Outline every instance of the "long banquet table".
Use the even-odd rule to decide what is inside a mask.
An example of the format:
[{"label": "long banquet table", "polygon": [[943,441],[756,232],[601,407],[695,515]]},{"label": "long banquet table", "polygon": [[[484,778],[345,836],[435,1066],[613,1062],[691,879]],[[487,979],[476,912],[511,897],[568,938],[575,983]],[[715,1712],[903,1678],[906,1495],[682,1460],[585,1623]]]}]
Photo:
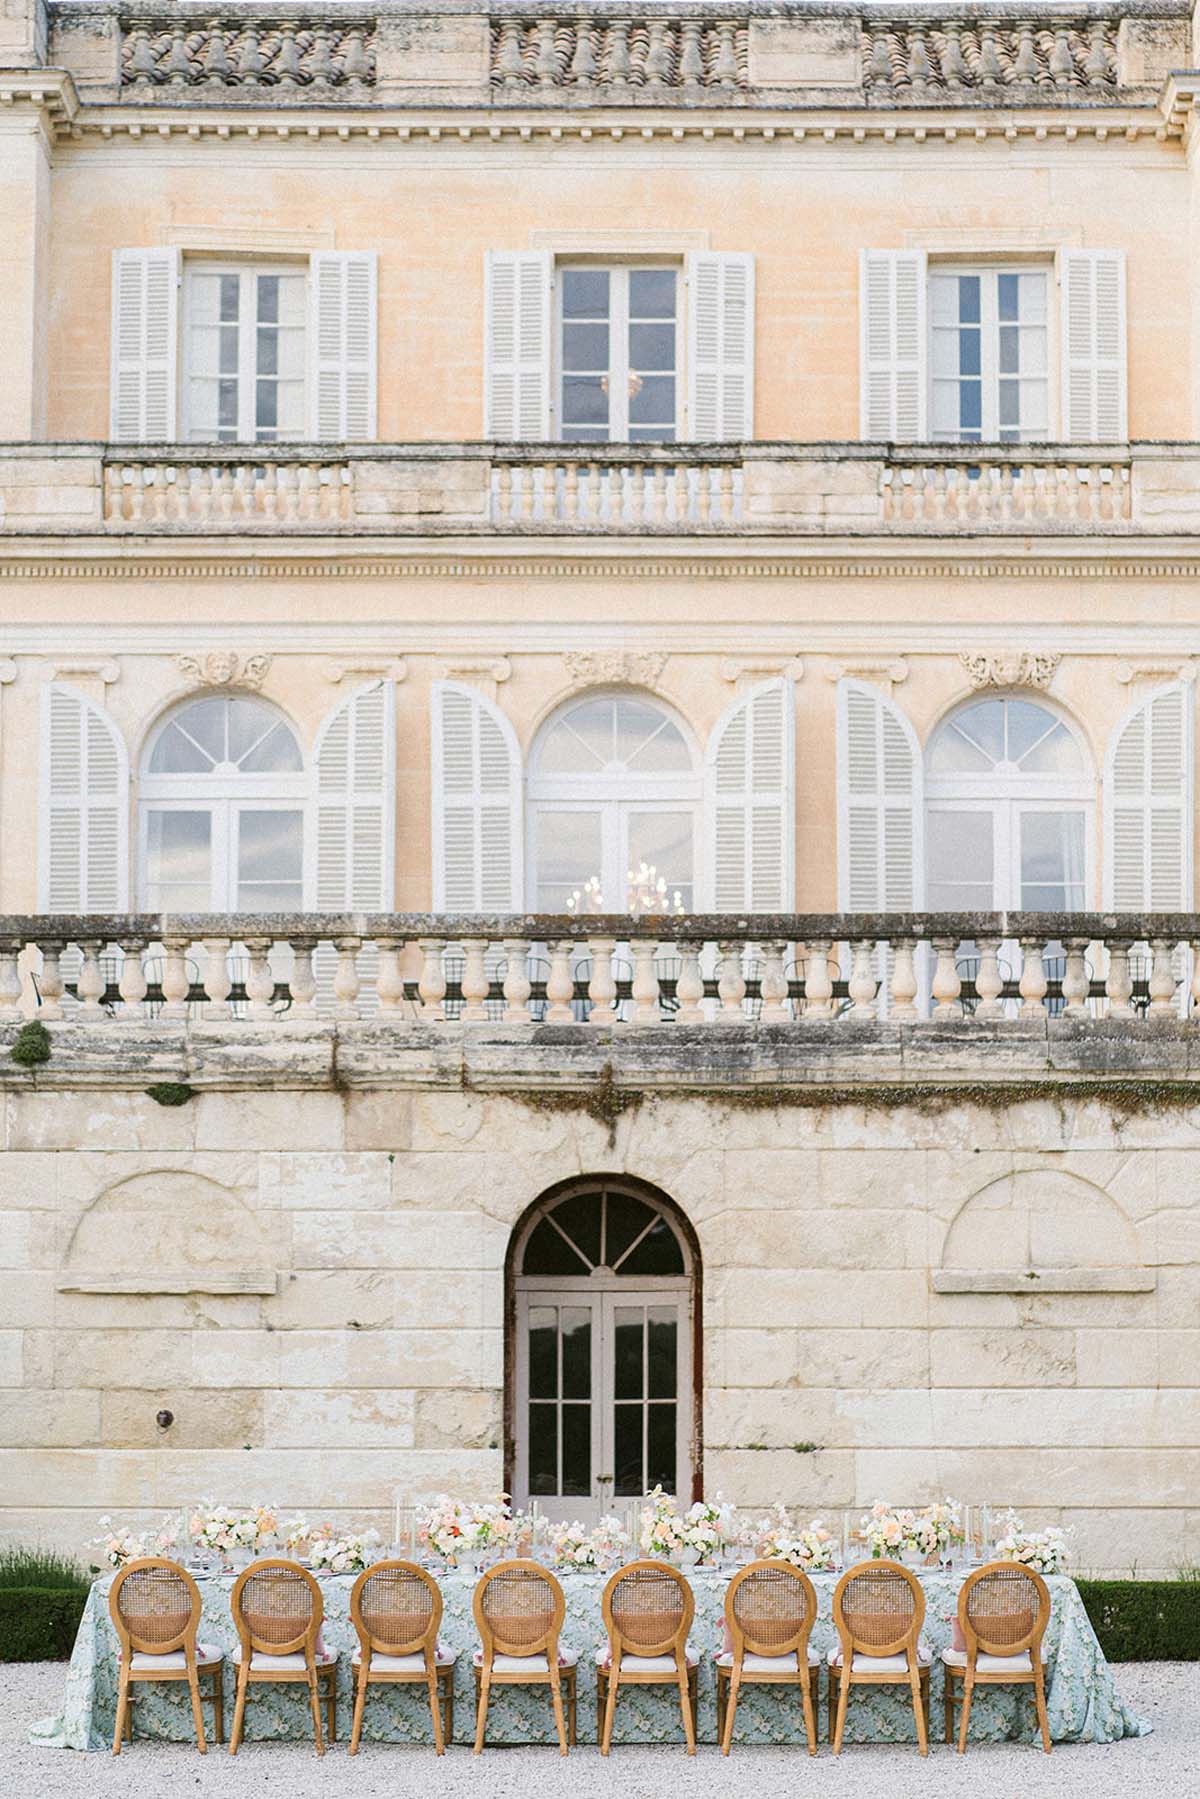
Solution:
[{"label": "long banquet table", "polygon": [[[1133,1715],[1121,1700],[1074,1582],[1067,1576],[1048,1577],[1053,1606],[1046,1642],[1048,1651],[1047,1705],[1053,1741],[1107,1742],[1148,1733],[1151,1725]],[[91,1751],[111,1747],[115,1719],[117,1646],[108,1611],[109,1574],[94,1582],[74,1645],[61,1712],[32,1726],[31,1741]],[[599,1603],[607,1575],[580,1571],[562,1575],[567,1607],[562,1642],[579,1653],[578,1732],[580,1742],[595,1742],[595,1651],[603,1639]],[[455,1742],[470,1741],[474,1728],[472,1656],[479,1641],[471,1609],[476,1574],[452,1569],[438,1573],[445,1606],[440,1640],[458,1653],[455,1681]],[[687,1571],[697,1600],[692,1642],[699,1652],[699,1738],[716,1741],[714,1654],[721,1647],[723,1602],[731,1571],[699,1568]],[[804,1741],[798,1694],[788,1688],[743,1687],[736,1718],[735,1741],[766,1745]],[[619,1694],[613,1741],[649,1743],[683,1742],[677,1691],[633,1686]],[[427,1698],[420,1687],[373,1687],[365,1714],[363,1741],[432,1742]],[[488,1723],[488,1743],[552,1743],[555,1730],[546,1689],[494,1688]],[[851,1699],[845,1741],[914,1742],[911,1701],[884,1688],[858,1688]],[[921,1574],[927,1604],[924,1637],[932,1650],[932,1741],[941,1741],[941,1649],[949,1645],[962,1573],[928,1570]],[[312,1736],[305,1689],[271,1684],[252,1688],[246,1715],[245,1740]],[[1034,1739],[1036,1729],[1031,1689],[977,1688],[970,1723],[971,1740]],[[338,1738],[348,1738],[351,1715],[351,1655],[358,1642],[348,1615],[352,1576],[323,1577],[325,1643],[339,1651]],[[134,1734],[166,1740],[190,1740],[193,1728],[185,1683],[153,1683],[135,1687]],[[233,1575],[200,1578],[203,1609],[200,1639],[225,1650],[226,1731],[232,1712],[233,1668],[229,1659],[237,1641],[229,1606]],[[816,1574],[819,1609],[812,1641],[822,1655],[836,1642],[830,1603],[837,1574]],[[826,1740],[825,1678],[822,1674],[819,1728]]]}]

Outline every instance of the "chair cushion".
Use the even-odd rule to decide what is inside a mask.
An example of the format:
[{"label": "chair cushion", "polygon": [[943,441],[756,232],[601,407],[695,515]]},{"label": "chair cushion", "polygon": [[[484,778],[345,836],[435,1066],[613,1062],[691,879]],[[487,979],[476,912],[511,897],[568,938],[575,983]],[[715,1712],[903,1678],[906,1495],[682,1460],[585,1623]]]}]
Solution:
[{"label": "chair cushion", "polygon": [[[492,1666],[494,1672],[508,1674],[527,1674],[549,1673],[548,1657],[545,1653],[528,1656],[515,1656],[496,1653],[493,1657]],[[557,1658],[559,1667],[573,1667],[578,1659],[575,1651],[560,1644]],[[483,1652],[481,1648],[474,1651],[474,1667],[483,1668]]]},{"label": "chair cushion", "polygon": [[[978,1673],[1010,1674],[1032,1673],[1031,1654],[1028,1650],[1013,1656],[999,1656],[980,1652],[975,1660]],[[952,1647],[942,1651],[941,1658],[947,1667],[966,1669],[968,1659],[966,1652]],[[1041,1660],[1044,1665],[1047,1660],[1046,1644],[1042,1643]]]},{"label": "chair cushion", "polygon": [[[424,1656],[420,1652],[396,1656],[376,1651],[371,1656],[370,1668],[372,1672],[386,1672],[390,1673],[411,1672],[424,1674],[425,1670]],[[454,1666],[457,1653],[438,1642],[435,1652],[435,1666],[440,1667]],[[352,1666],[356,1668],[361,1665],[361,1647],[356,1647],[352,1656]]]},{"label": "chair cushion", "polygon": [[[677,1672],[677,1665],[673,1655],[642,1656],[626,1653],[621,1658],[621,1672],[626,1673],[661,1673],[667,1676],[674,1676]],[[606,1645],[596,1652],[595,1660],[598,1667],[606,1669],[610,1666],[611,1658],[610,1646]],[[688,1644],[686,1650],[686,1660],[688,1668],[697,1668],[699,1659],[698,1653],[692,1645]]]},{"label": "chair cushion", "polygon": [[[149,1671],[153,1669],[170,1670],[183,1670],[186,1666],[186,1657],[182,1648],[159,1654],[135,1651],[131,1658],[131,1671]],[[214,1665],[223,1660],[221,1649],[198,1642],[196,1646],[197,1666]]]},{"label": "chair cushion", "polygon": [[[909,1668],[905,1653],[882,1656],[872,1656],[859,1652],[854,1652],[851,1667],[854,1673],[893,1673],[905,1674]],[[928,1668],[931,1663],[931,1652],[922,1642],[918,1650],[918,1664],[920,1668]],[[842,1663],[842,1653],[840,1647],[835,1647],[828,1652],[828,1662],[831,1667],[840,1667]]]},{"label": "chair cushion", "polygon": [[[303,1653],[298,1651],[280,1655],[256,1651],[251,1654],[250,1668],[252,1672],[268,1672],[301,1671],[306,1667]],[[314,1655],[315,1664],[318,1668],[335,1665],[338,1651],[322,1646],[318,1647]],[[235,1665],[240,1665],[242,1658],[240,1642],[233,1652],[232,1659]]]},{"label": "chair cushion", "polygon": [[[777,1656],[766,1656],[747,1652],[744,1656],[742,1665],[744,1674],[798,1672],[797,1652],[793,1651],[785,1655]],[[733,1651],[723,1651],[715,1657],[716,1666],[730,1669],[734,1662]],[[808,1667],[819,1667],[820,1657],[810,1642],[807,1652]]]}]

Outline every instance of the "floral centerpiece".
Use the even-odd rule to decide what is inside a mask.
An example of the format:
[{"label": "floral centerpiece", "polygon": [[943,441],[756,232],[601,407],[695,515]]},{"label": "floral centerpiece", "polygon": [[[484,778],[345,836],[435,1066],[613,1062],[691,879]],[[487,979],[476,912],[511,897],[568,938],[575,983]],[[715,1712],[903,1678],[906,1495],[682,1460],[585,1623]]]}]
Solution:
[{"label": "floral centerpiece", "polygon": [[964,1539],[962,1510],[958,1502],[949,1498],[922,1509],[893,1507],[887,1502],[877,1499],[870,1512],[860,1520],[860,1534],[872,1558],[897,1558],[907,1562],[921,1563],[954,1544],[961,1544]]},{"label": "floral centerpiece", "polygon": [[993,1546],[996,1559],[1018,1561],[1043,1575],[1063,1572],[1070,1559],[1070,1547],[1067,1531],[1057,1527],[1048,1527],[1040,1531],[1029,1530],[1011,1508],[1000,1521],[1000,1531]]},{"label": "floral centerpiece", "polygon": [[604,1569],[615,1565],[628,1548],[628,1536],[616,1516],[606,1515],[593,1530],[577,1521],[558,1525],[552,1531],[550,1540],[556,1566],[566,1569]]},{"label": "floral centerpiece", "polygon": [[695,1502],[683,1516],[678,1511],[675,1498],[658,1485],[649,1493],[641,1514],[640,1543],[642,1550],[649,1555],[689,1562],[714,1559],[736,1536],[736,1523],[733,1506],[722,1503]]},{"label": "floral centerpiece", "polygon": [[274,1509],[260,1506],[243,1511],[224,1506],[214,1506],[205,1502],[198,1507],[189,1520],[189,1535],[194,1546],[201,1551],[215,1552],[227,1560],[234,1559],[245,1561],[266,1552],[273,1543],[278,1527],[278,1519]]},{"label": "floral centerpiece", "polygon": [[130,1561],[148,1557],[168,1555],[177,1548],[179,1537],[179,1522],[169,1517],[164,1519],[157,1529],[136,1533],[128,1527],[113,1527],[110,1516],[100,1518],[102,1534],[91,1541],[94,1545],[102,1548],[105,1560],[114,1569],[119,1569]]},{"label": "floral centerpiece", "polygon": [[965,1525],[962,1506],[948,1495],[943,1502],[936,1502],[923,1510],[921,1517],[932,1529],[935,1539],[935,1546],[940,1552],[960,1547],[965,1543]]},{"label": "floral centerpiece", "polygon": [[759,1554],[767,1559],[783,1560],[805,1571],[834,1570],[840,1563],[840,1545],[838,1539],[826,1529],[822,1520],[816,1518],[805,1528],[793,1531],[780,1509],[776,1522],[763,1524],[759,1538]]},{"label": "floral centerpiece", "polygon": [[446,1494],[437,1496],[430,1507],[421,1513],[418,1520],[417,1537],[422,1547],[433,1551],[452,1565],[492,1551],[503,1551],[514,1537],[516,1523],[505,1495],[499,1495],[494,1502],[479,1503],[456,1500]]},{"label": "floral centerpiece", "polygon": [[370,1529],[364,1532],[335,1535],[332,1530],[311,1536],[309,1551],[310,1566],[315,1570],[324,1570],[336,1574],[357,1574],[378,1558],[381,1541],[378,1531]]}]

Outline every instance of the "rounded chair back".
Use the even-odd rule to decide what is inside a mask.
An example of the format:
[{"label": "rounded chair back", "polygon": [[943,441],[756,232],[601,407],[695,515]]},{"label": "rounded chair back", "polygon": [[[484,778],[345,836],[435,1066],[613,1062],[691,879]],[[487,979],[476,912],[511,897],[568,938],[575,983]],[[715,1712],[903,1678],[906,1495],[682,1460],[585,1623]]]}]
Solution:
[{"label": "rounded chair back", "polygon": [[833,1618],[847,1664],[855,1651],[874,1657],[893,1655],[917,1646],[925,1612],[925,1596],[916,1575],[900,1564],[883,1558],[858,1564],[844,1573],[835,1588],[832,1605]]},{"label": "rounded chair back", "polygon": [[402,1559],[373,1564],[358,1575],[350,1596],[350,1614],[366,1660],[372,1652],[396,1656],[418,1653],[435,1647],[443,1611],[442,1595],[433,1577],[416,1564]]},{"label": "rounded chair back", "polygon": [[559,1581],[541,1564],[532,1560],[514,1559],[501,1562],[481,1576],[474,1591],[473,1609],[486,1660],[495,1654],[523,1657],[545,1654],[549,1662],[557,1659],[558,1637],[565,1615],[565,1598]]},{"label": "rounded chair back", "polygon": [[162,1655],[180,1649],[194,1649],[203,1604],[195,1580],[182,1566],[165,1558],[140,1558],[127,1563],[116,1575],[109,1592],[110,1613],[126,1664],[134,1653]]},{"label": "rounded chair back", "polygon": [[255,1562],[238,1576],[231,1594],[231,1612],[246,1656],[253,1652],[277,1655],[306,1651],[314,1644],[323,1619],[323,1601],[319,1585],[311,1573],[294,1561],[280,1558]]},{"label": "rounded chair back", "polygon": [[958,1597],[958,1615],[968,1652],[1011,1657],[1029,1650],[1036,1658],[1052,1609],[1049,1591],[1041,1575],[1025,1565],[1009,1561],[994,1561],[972,1572],[964,1582]]},{"label": "rounded chair back", "polygon": [[644,1657],[682,1652],[694,1617],[695,1604],[692,1589],[683,1575],[668,1563],[644,1559],[626,1565],[615,1572],[607,1583],[602,1600],[602,1617],[609,1636],[614,1665],[622,1652]]},{"label": "rounded chair back", "polygon": [[817,1594],[807,1574],[784,1560],[770,1559],[753,1562],[736,1574],[726,1590],[724,1611],[734,1655],[752,1654],[770,1657],[789,1655],[795,1650],[803,1662],[817,1611]]}]

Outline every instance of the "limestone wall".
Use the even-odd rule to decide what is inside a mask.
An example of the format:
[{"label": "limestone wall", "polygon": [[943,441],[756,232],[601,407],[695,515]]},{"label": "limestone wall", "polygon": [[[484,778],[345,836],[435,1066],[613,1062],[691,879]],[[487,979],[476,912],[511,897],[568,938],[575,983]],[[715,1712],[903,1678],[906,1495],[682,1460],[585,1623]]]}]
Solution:
[{"label": "limestone wall", "polygon": [[[1081,1564],[1120,1572],[1168,1570],[1200,1554],[1200,1106],[1131,1119],[1093,1100],[1061,1098],[930,1110],[758,1102],[685,1092],[648,1094],[608,1126],[574,1106],[393,1080],[364,1089],[254,1090],[209,1087],[175,1109],[113,1084],[8,1091],[0,1172],[1,1530],[80,1544],[103,1512],[146,1521],[202,1495],[270,1499],[320,1515],[387,1518],[394,1489],[494,1491],[501,1485],[505,1254],[514,1221],[544,1189],[572,1174],[626,1171],[669,1193],[696,1228],[703,1259],[705,1488],[755,1505],[781,1499],[827,1513],[883,1495],[901,1503],[950,1492],[1076,1525]],[[1029,1263],[1041,1271],[1030,1292],[937,1289],[1019,1284]]]}]

